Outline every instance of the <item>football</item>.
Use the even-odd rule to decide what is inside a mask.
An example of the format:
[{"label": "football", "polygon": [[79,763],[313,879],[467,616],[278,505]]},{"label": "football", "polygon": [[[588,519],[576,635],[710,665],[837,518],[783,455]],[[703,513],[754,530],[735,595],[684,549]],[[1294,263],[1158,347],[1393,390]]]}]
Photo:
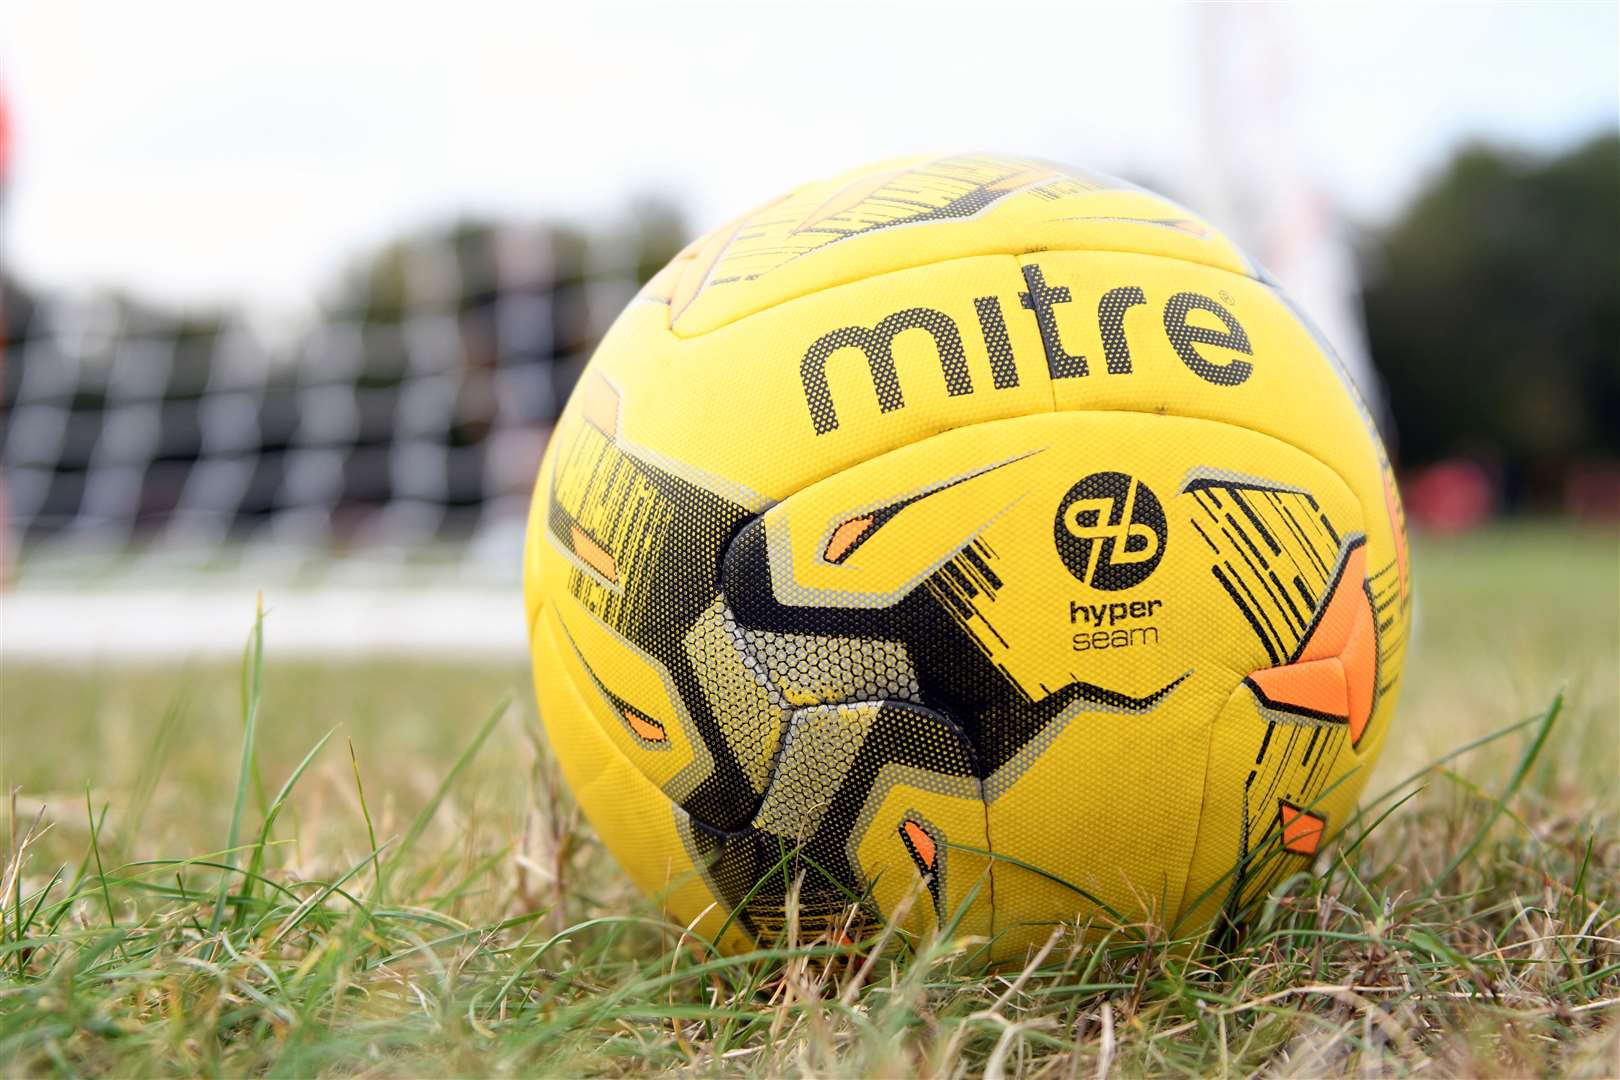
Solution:
[{"label": "football", "polygon": [[579,380],[539,469],[525,551],[525,596],[541,716],[564,775],[606,847],[670,917],[726,950],[874,924],[984,938],[995,957],[1013,956],[1059,924],[1193,928],[1243,919],[1283,876],[1303,869],[1347,821],[1392,723],[1412,603],[1402,512],[1378,433],[1332,350],[1266,274],[1218,231],[1168,200],[1100,174],[1033,159],[968,155],[888,162],[801,187],[694,242],[653,278],[620,315]]}]

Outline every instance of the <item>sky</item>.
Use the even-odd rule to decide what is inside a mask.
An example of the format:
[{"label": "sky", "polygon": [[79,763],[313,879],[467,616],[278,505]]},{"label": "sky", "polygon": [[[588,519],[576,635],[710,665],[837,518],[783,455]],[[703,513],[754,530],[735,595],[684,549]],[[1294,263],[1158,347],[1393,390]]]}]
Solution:
[{"label": "sky", "polygon": [[[0,81],[14,129],[0,253],[23,278],[48,287],[118,287],[173,304],[239,303],[266,308],[306,306],[350,259],[396,234],[468,213],[611,220],[637,194],[658,194],[679,204],[697,229],[715,224],[802,180],[899,153],[984,149],[1050,157],[1134,177],[1206,210],[1215,170],[1296,170],[1352,223],[1386,220],[1463,139],[1482,137],[1549,152],[1620,121],[1620,24],[1615,3],[1309,5],[1283,9],[1017,3],[645,4],[284,2],[268,5],[19,0],[0,6]],[[1265,66],[1246,96],[1211,88]]]}]

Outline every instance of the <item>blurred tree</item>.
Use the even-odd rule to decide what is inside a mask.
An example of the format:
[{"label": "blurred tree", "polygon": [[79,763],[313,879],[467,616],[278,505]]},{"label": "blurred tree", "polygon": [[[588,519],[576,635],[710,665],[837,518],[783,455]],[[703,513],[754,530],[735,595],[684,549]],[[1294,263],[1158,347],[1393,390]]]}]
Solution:
[{"label": "blurred tree", "polygon": [[662,196],[644,195],[631,201],[630,226],[634,238],[635,252],[635,270],[638,283],[644,283],[673,258],[684,246],[691,237],[686,219],[679,207]]},{"label": "blurred tree", "polygon": [[622,219],[585,227],[574,223],[533,221],[510,222],[468,217],[404,234],[353,262],[337,283],[327,306],[330,312],[396,322],[432,300],[435,289],[449,291],[437,299],[452,306],[487,303],[497,285],[493,253],[504,233],[544,235],[551,286],[573,288],[595,279],[617,279],[642,284],[682,249],[689,237],[686,222],[676,205],[656,195],[633,199]]},{"label": "blurred tree", "polygon": [[1403,465],[1420,465],[1459,454],[1498,463],[1507,475],[1509,499],[1534,505],[1558,500],[1566,472],[1577,462],[1620,458],[1620,136],[1608,132],[1556,157],[1541,159],[1486,145],[1464,147],[1392,225],[1370,237],[1365,250],[1365,300],[1372,355],[1387,385]]}]

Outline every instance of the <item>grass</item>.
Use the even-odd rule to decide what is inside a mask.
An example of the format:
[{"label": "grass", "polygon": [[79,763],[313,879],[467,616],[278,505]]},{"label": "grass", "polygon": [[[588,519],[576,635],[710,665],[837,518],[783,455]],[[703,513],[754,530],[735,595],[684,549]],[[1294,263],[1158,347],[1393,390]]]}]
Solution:
[{"label": "grass", "polygon": [[0,940],[0,1073],[37,1074],[495,1075],[580,1073],[1122,1075],[1613,1075],[1620,1071],[1620,841],[1616,805],[1620,560],[1614,535],[1525,526],[1417,547],[1420,617],[1399,723],[1355,826],[1320,862],[1318,876],[1284,882],[1241,939],[1212,942],[1141,927],[1100,940],[1064,933],[1020,967],[986,971],[973,941],[803,943],[717,958],[629,888],[560,792],[521,667],[281,662],[275,658],[273,609],[240,668],[67,670],[6,664],[0,706],[6,857]]}]

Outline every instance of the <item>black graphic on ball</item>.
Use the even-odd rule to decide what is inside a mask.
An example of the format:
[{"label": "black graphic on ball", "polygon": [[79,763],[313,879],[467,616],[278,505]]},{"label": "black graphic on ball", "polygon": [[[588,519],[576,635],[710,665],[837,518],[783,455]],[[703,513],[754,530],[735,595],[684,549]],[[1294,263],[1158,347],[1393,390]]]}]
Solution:
[{"label": "black graphic on ball", "polygon": [[1070,488],[1059,505],[1054,523],[1055,548],[1069,570],[1080,582],[1100,590],[1114,591],[1136,586],[1152,574],[1163,556],[1167,537],[1166,519],[1161,503],[1146,485],[1121,472],[1100,472],[1086,476]]}]

